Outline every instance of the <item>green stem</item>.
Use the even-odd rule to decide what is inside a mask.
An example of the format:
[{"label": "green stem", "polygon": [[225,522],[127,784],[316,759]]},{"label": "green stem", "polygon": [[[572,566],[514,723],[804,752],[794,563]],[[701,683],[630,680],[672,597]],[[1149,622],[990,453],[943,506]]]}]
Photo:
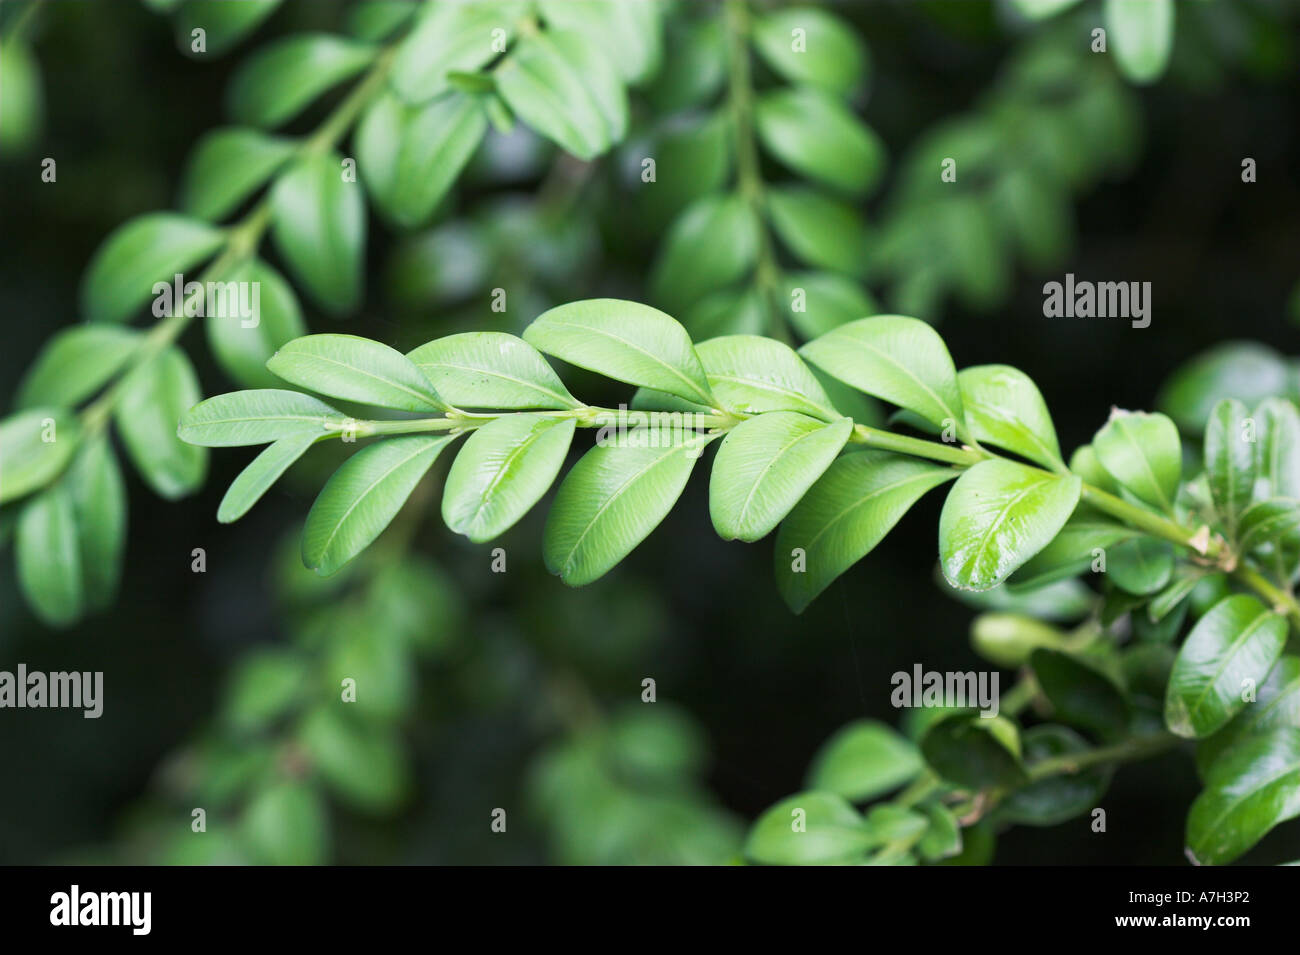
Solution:
[{"label": "green stem", "polygon": [[1240,565],[1232,571],[1231,576],[1242,584],[1266,599],[1276,612],[1286,615],[1295,627],[1300,631],[1300,605],[1292,594],[1277,586],[1265,576],[1253,568],[1246,565]]},{"label": "green stem", "polygon": [[725,23],[727,34],[728,100],[737,164],[737,183],[740,196],[746,201],[758,226],[758,244],[755,268],[755,284],[768,313],[768,335],[789,344],[790,337],[783,317],[785,306],[779,280],[780,275],[770,235],[766,227],[766,202],[754,129],[752,76],[749,50],[750,16],[744,0],[727,0],[725,7]]},{"label": "green stem", "polygon": [[1136,737],[1111,745],[1045,759],[1033,765],[1028,771],[1029,781],[1034,782],[1053,776],[1074,774],[1093,766],[1108,763],[1130,762],[1146,758],[1173,748],[1186,740],[1171,733],[1162,732],[1149,735]]}]

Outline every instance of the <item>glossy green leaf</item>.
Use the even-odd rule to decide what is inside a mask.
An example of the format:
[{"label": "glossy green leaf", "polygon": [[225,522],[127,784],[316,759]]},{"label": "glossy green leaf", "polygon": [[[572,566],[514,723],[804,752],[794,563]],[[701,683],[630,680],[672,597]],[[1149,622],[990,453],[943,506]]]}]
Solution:
[{"label": "glossy green leaf", "polygon": [[1300,656],[1283,654],[1278,660],[1263,683],[1259,685],[1253,701],[1247,703],[1240,713],[1220,731],[1198,741],[1196,755],[1198,769],[1202,777],[1206,777],[1217,759],[1251,737],[1279,727],[1300,727]]},{"label": "glossy green leaf", "polygon": [[834,377],[867,393],[914,411],[941,428],[955,427],[958,436],[965,433],[965,416],[955,368],[941,337],[928,325],[918,319],[890,315],[867,318],[845,324],[800,348],[802,356]]},{"label": "glossy green leaf", "polygon": [[1239,549],[1243,554],[1269,544],[1293,547],[1300,543],[1300,502],[1293,499],[1275,498],[1253,504],[1242,514],[1239,525]]},{"label": "glossy green leaf", "polygon": [[786,603],[798,614],[833,581],[872,550],[925,492],[955,477],[955,470],[886,452],[868,451],[841,456],[830,466],[783,522],[777,537],[775,559],[778,586]]},{"label": "glossy green leaf", "polygon": [[316,398],[295,391],[265,389],[234,392],[212,397],[192,407],[181,416],[178,432],[180,438],[190,444],[217,447],[265,444],[290,436],[309,435],[319,439],[332,428],[336,430],[347,420],[340,412]]},{"label": "glossy green leaf", "polygon": [[754,21],[752,40],[759,54],[770,67],[791,83],[814,85],[845,96],[862,86],[865,80],[868,58],[865,46],[852,26],[830,11],[812,6],[795,6],[765,12]]},{"label": "glossy green leaf", "polygon": [[708,293],[727,286],[748,274],[757,260],[762,226],[751,205],[739,194],[705,195],[685,209],[669,230],[651,277],[651,285],[657,298],[674,308],[681,309],[697,302]]},{"label": "glossy green leaf", "polygon": [[744,851],[747,857],[762,864],[785,865],[846,863],[860,856],[868,849],[879,844],[879,838],[855,809],[839,795],[821,792],[804,792],[780,801],[762,814],[751,829]]},{"label": "glossy green leaf", "polygon": [[1251,502],[1255,483],[1256,443],[1256,422],[1252,419],[1248,422],[1249,413],[1245,405],[1234,399],[1223,399],[1212,409],[1205,435],[1205,463],[1214,506],[1231,534],[1235,534],[1238,519]]},{"label": "glossy green leaf", "polygon": [[130,328],[108,325],[94,326],[80,325],[57,332],[42,350],[24,378],[16,400],[17,409],[37,407],[72,407],[96,393],[125,366],[140,342],[140,333]]},{"label": "glossy green leaf", "polygon": [[69,468],[68,488],[75,515],[83,590],[87,609],[99,610],[108,606],[116,594],[126,540],[127,499],[123,476],[107,438],[101,437],[86,445]]},{"label": "glossy green leaf", "polygon": [[928,765],[944,779],[958,785],[974,789],[1018,786],[1027,780],[1021,761],[1021,746],[1018,731],[1014,723],[1001,716],[985,717],[971,713],[958,713],[942,719],[930,726],[921,741],[921,751]]},{"label": "glossy green leaf", "polygon": [[231,483],[219,506],[217,520],[221,523],[231,523],[241,518],[322,435],[318,431],[312,430],[285,436],[268,445]]},{"label": "glossy green leaf", "polygon": [[1193,803],[1188,813],[1186,837],[1188,853],[1197,864],[1224,864],[1232,861],[1249,849],[1278,824],[1300,814],[1300,727],[1283,727],[1247,740],[1229,752],[1212,767],[1204,790]]},{"label": "glossy green leaf", "polygon": [[606,151],[617,138],[621,138],[627,122],[626,95],[610,64],[601,53],[585,46],[580,35],[559,31],[521,38],[503,65],[494,72],[500,96],[523,121],[579,159],[590,160]]},{"label": "glossy green leaf", "polygon": [[637,431],[590,449],[567,474],[557,493],[544,531],[543,551],[546,567],[572,586],[580,586],[602,577],[643,541],[666,516],[684,489],[695,462],[714,436],[654,428]]},{"label": "glossy green leaf", "polygon": [[1119,484],[1102,465],[1091,444],[1078,447],[1072,455],[1069,462],[1069,469],[1080,476],[1084,482],[1112,494],[1118,494]]},{"label": "glossy green leaf", "polygon": [[473,432],[457,456],[448,474],[442,505],[442,516],[448,527],[476,542],[490,541],[510,528],[537,503],[554,481],[564,463],[575,429],[575,421],[528,414],[519,414],[498,418]]},{"label": "glossy green leaf", "polygon": [[866,194],[879,179],[885,167],[885,150],[877,135],[836,99],[811,87],[795,87],[769,91],[758,99],[755,115],[758,137],[765,150],[796,173],[855,197]]},{"label": "glossy green leaf", "polygon": [[1175,558],[1173,545],[1166,541],[1142,535],[1134,539],[1119,542],[1106,551],[1106,573],[1115,585],[1129,593],[1137,595],[1147,595],[1154,594],[1169,583],[1174,569]]},{"label": "glossy green leaf", "polygon": [[957,376],[967,424],[974,439],[1021,455],[1049,469],[1064,468],[1054,427],[1042,395],[1031,379],[1019,370],[1007,365],[984,365],[963,369]]},{"label": "glossy green leaf", "polygon": [[1108,34],[1111,52],[1121,73],[1132,82],[1143,84],[1157,80],[1165,70],[1173,44],[1175,14],[1173,0],[1104,0],[1104,18]]},{"label": "glossy green leaf", "polygon": [[403,802],[411,788],[411,776],[406,755],[399,741],[382,728],[351,721],[329,710],[322,708],[314,711],[302,725],[301,741],[328,786],[347,804],[363,812],[378,814],[390,811]]},{"label": "glossy green leaf", "polygon": [[1238,595],[1223,599],[1197,622],[1178,653],[1170,679],[1165,704],[1165,722],[1172,731],[1183,737],[1204,737],[1220,729],[1245,706],[1244,691],[1259,685],[1266,677],[1281,653],[1287,634],[1287,622],[1250,595]]},{"label": "glossy green leaf", "polygon": [[332,475],[316,499],[307,517],[303,533],[302,552],[304,564],[324,577],[335,573],[378,537],[396,515],[444,447],[455,438],[448,436],[404,436],[378,441],[356,452]]},{"label": "glossy green leaf", "polygon": [[1193,591],[1204,575],[1201,571],[1194,569],[1180,569],[1165,588],[1153,597],[1147,608],[1146,619],[1152,623],[1158,623],[1182,604],[1185,598]]},{"label": "glossy green leaf", "polygon": [[710,483],[710,514],[715,529],[724,540],[756,541],[770,533],[833,462],[852,432],[853,422],[845,417],[832,425],[794,412],[769,412],[742,422],[727,433],[715,460]]},{"label": "glossy green leaf", "polygon": [[356,148],[360,174],[375,202],[391,220],[405,227],[425,223],[455,182],[487,133],[487,118],[480,100],[463,94],[449,94],[420,107],[410,107],[390,93],[375,101],[364,117],[357,131]]},{"label": "glossy green leaf", "polygon": [[[998,810],[998,818],[1021,825],[1040,826],[1053,826],[1089,812],[1098,806],[1109,785],[1113,769],[1107,765],[1097,765],[1072,773],[1057,774],[1018,788],[1007,796]],[[1082,737],[1065,726],[1042,724],[1025,731],[1022,739],[1025,761],[1030,767],[1043,760],[1087,751],[1090,747]]]},{"label": "glossy green leaf", "polygon": [[232,212],[270,179],[295,151],[292,140],[268,135],[257,130],[239,127],[228,127],[210,131],[200,140],[190,158],[181,184],[179,204],[186,213],[207,221],[218,221]]},{"label": "glossy green leaf", "polygon": [[74,505],[66,487],[57,483],[25,504],[19,516],[15,537],[17,576],[20,588],[36,615],[49,626],[62,627],[75,622],[81,614],[84,598],[81,562]]},{"label": "glossy green leaf", "polygon": [[1300,499],[1300,413],[1291,401],[1278,398],[1271,398],[1262,402],[1253,413],[1256,426],[1256,498],[1262,500],[1272,497]]},{"label": "glossy green leaf", "polygon": [[914,744],[886,724],[872,720],[858,720],[843,727],[822,745],[811,763],[806,784],[811,789],[834,793],[854,802],[864,802],[896,789],[913,779],[924,767],[919,751]]},{"label": "glossy green leaf", "polygon": [[81,434],[79,420],[66,410],[52,407],[38,407],[25,410],[0,421],[0,503],[13,500],[44,486],[60,474],[77,449]]},{"label": "glossy green leaf", "polygon": [[[282,382],[266,368],[266,363],[279,347],[307,333],[297,298],[287,281],[276,271],[260,259],[245,263],[230,273],[224,281],[246,283],[248,299],[241,299],[241,309],[244,302],[256,305],[255,318],[230,311],[208,315],[205,322],[208,343],[223,370],[241,385],[248,388],[276,387]],[[257,290],[255,300],[251,299],[253,288]]]},{"label": "glossy green leaf", "polygon": [[203,483],[207,466],[207,449],[186,443],[178,435],[178,423],[183,415],[201,399],[201,393],[195,372],[184,353],[173,346],[133,369],[123,381],[119,398],[114,407],[114,421],[131,460],[143,479],[159,496],[172,500],[193,492]]},{"label": "glossy green leaf", "polygon": [[723,408],[733,411],[752,414],[776,411],[790,411],[832,422],[841,417],[812,372],[789,346],[775,340],[755,335],[727,335],[703,341],[695,347],[711,389]]},{"label": "glossy green leaf", "polygon": [[1112,546],[1135,537],[1139,533],[1131,528],[1095,517],[1075,514],[1062,528],[1052,541],[1021,567],[1010,579],[1010,584],[1016,587],[1034,587],[1102,568],[1101,560],[1105,558]]},{"label": "glossy green leaf", "polygon": [[208,259],[225,241],[219,230],[199,220],[173,213],[144,214],[120,226],[104,240],[88,266],[81,289],[82,314],[91,322],[123,322],[153,296],[156,283],[172,283],[176,274],[183,274]]},{"label": "glossy green leaf", "polygon": [[343,37],[320,33],[292,35],[281,39],[259,51],[237,69],[227,90],[227,103],[230,114],[239,122],[257,127],[274,128],[290,120],[322,94],[365,69],[376,55],[376,48],[370,44]]},{"label": "glossy green leaf", "polygon": [[302,159],[278,178],[271,192],[272,236],[276,246],[294,275],[320,305],[330,313],[339,314],[352,310],[360,301],[366,228],[365,208],[360,183],[346,180],[342,158],[332,152]]},{"label": "glossy green leaf", "polygon": [[617,380],[662,391],[710,406],[714,404],[702,366],[685,329],[667,314],[638,303],[614,299],[591,299],[558,306],[537,317],[524,331],[523,339],[544,353]]},{"label": "glossy green leaf", "polygon": [[[453,71],[474,72],[498,55],[499,51],[494,49],[494,40],[499,37],[508,43],[525,8],[523,3],[438,3],[424,5],[412,30],[400,44],[393,65],[390,82],[401,97],[414,104],[423,103],[447,88],[446,73]],[[504,34],[494,34],[499,29]]]},{"label": "glossy green leaf", "polygon": [[581,407],[582,403],[574,398],[540,353],[524,340],[502,332],[468,332],[438,338],[415,349],[407,355],[433,384],[444,400],[456,408],[519,409],[560,409]]},{"label": "glossy green leaf", "polygon": [[326,806],[320,795],[311,783],[298,781],[276,782],[255,796],[245,809],[241,820],[242,840],[262,863],[272,865],[318,865],[327,861],[330,829]]},{"label": "glossy green leaf", "polygon": [[767,191],[767,211],[776,234],[795,256],[807,265],[857,275],[862,275],[869,263],[870,233],[858,212],[850,205],[829,197],[817,189],[795,186],[773,188]]},{"label": "glossy green leaf", "polygon": [[1163,415],[1140,412],[1127,412],[1116,409],[1107,424],[1097,432],[1092,445],[1101,464],[1114,479],[1142,500],[1165,511],[1171,511],[1181,474],[1181,444],[1177,430],[1172,421]]},{"label": "glossy green leaf", "polygon": [[1157,399],[1157,407],[1171,417],[1179,427],[1191,432],[1199,432],[1204,428],[1212,407],[1223,398],[1237,398],[1252,407],[1269,398],[1294,392],[1287,362],[1274,350],[1253,342],[1228,342],[1207,351],[1180,368],[1167,380]]},{"label": "glossy green leaf", "polygon": [[282,346],[267,363],[268,369],[285,381],[334,398],[387,408],[415,412],[441,411],[446,407],[432,384],[410,359],[383,343],[357,336],[336,334],[315,334],[296,339]]},{"label": "glossy green leaf", "polygon": [[1052,541],[1074,511],[1081,492],[1081,481],[1077,476],[1057,477],[1005,459],[991,459],[977,464],[962,474],[946,499],[940,518],[939,547],[944,575],[952,586],[976,591],[992,589]]},{"label": "glossy green leaf", "polygon": [[1104,736],[1115,736],[1123,732],[1129,722],[1130,708],[1123,690],[1112,677],[1086,656],[1041,647],[1031,652],[1030,663],[1040,688],[1055,712],[1055,718],[1064,723],[1096,731]]}]

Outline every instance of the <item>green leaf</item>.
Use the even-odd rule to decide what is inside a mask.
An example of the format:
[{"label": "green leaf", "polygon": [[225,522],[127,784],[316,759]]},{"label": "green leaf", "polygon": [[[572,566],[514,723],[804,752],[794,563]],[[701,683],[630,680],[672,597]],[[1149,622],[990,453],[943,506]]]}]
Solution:
[{"label": "green leaf", "polygon": [[1250,407],[1274,396],[1290,394],[1294,391],[1287,362],[1274,350],[1253,342],[1228,342],[1207,351],[1180,368],[1166,381],[1157,400],[1157,407],[1173,418],[1180,428],[1190,432],[1199,432],[1204,428],[1212,407],[1223,398],[1237,398]]},{"label": "green leaf", "polygon": [[275,783],[255,796],[246,808],[241,823],[243,841],[262,863],[273,865],[317,865],[327,861],[330,834],[326,805],[317,790],[309,783],[292,781]]},{"label": "green leaf", "polygon": [[468,332],[435,339],[411,351],[407,355],[433,383],[444,400],[456,408],[517,409],[577,409],[583,404],[573,397],[540,353],[524,340],[503,332]]},{"label": "green leaf", "polygon": [[539,9],[548,26],[580,33],[587,47],[604,52],[623,79],[630,83],[638,82],[654,74],[662,59],[661,39],[661,6],[653,3],[621,3],[604,0],[539,0]]},{"label": "green leaf", "polygon": [[606,151],[615,140],[621,138],[627,123],[626,94],[612,67],[601,53],[586,46],[578,34],[552,31],[522,38],[502,66],[495,71],[499,93],[512,110],[527,124],[579,159],[590,160]]},{"label": "green leaf", "polygon": [[1270,611],[1252,596],[1236,595],[1220,601],[1195,624],[1178,653],[1169,681],[1165,705],[1165,722],[1174,733],[1186,737],[1205,737],[1221,728],[1245,706],[1244,690],[1258,686],[1266,677],[1281,653],[1286,640],[1287,626],[1285,619]]},{"label": "green leaf", "polygon": [[1128,412],[1114,409],[1109,422],[1098,431],[1092,443],[1099,462],[1112,477],[1143,501],[1170,513],[1181,475],[1181,444],[1177,430],[1172,421],[1163,415],[1140,412]]},{"label": "green leaf", "polygon": [[315,334],[296,339],[282,346],[267,363],[268,369],[285,381],[331,397],[381,407],[414,412],[444,411],[446,406],[429,380],[410,359],[383,343],[357,336],[336,334]]},{"label": "green leaf", "polygon": [[850,94],[862,86],[865,80],[868,59],[867,50],[854,29],[837,15],[813,6],[797,6],[766,12],[755,19],[751,36],[758,53],[772,69],[793,84],[810,84],[841,95]]},{"label": "green leaf", "polygon": [[775,553],[778,586],[785,601],[798,614],[833,581],[872,550],[925,492],[955,477],[955,470],[887,452],[867,451],[844,455],[835,461],[795,507],[778,532]]},{"label": "green leaf", "polygon": [[86,445],[70,467],[68,485],[76,521],[82,582],[87,609],[99,610],[108,606],[116,595],[126,537],[127,497],[122,474],[107,438],[101,437]]},{"label": "green leaf", "polygon": [[1064,635],[1055,628],[1022,613],[1008,612],[981,613],[971,625],[971,647],[982,657],[1003,668],[1012,669],[1025,665],[1032,652],[1039,648],[1058,648],[1063,645]]},{"label": "green leaf", "polygon": [[227,685],[221,713],[224,720],[239,731],[261,730],[284,716],[302,697],[308,681],[308,669],[302,656],[295,650],[266,648],[254,651],[239,662]]},{"label": "green leaf", "polygon": [[872,720],[858,720],[843,727],[824,743],[813,760],[808,773],[807,786],[812,789],[834,793],[853,802],[865,802],[898,788],[913,779],[924,767],[920,754],[915,745],[886,724]]},{"label": "green leaf", "polygon": [[1157,80],[1165,70],[1173,44],[1174,28],[1174,6],[1171,0],[1104,0],[1104,18],[1111,47],[1118,68],[1125,77],[1134,83],[1145,84]]},{"label": "green leaf", "polygon": [[454,184],[487,132],[487,118],[480,100],[460,93],[441,97],[422,107],[405,106],[397,97],[389,93],[375,101],[362,120],[355,140],[360,173],[377,206],[392,220],[402,226],[417,226],[427,221]]},{"label": "green leaf", "polygon": [[1106,573],[1115,585],[1129,593],[1137,595],[1151,595],[1167,585],[1173,574],[1175,559],[1173,545],[1166,541],[1146,536],[1142,536],[1116,544],[1106,553]]},{"label": "green leaf", "polygon": [[412,18],[418,9],[415,0],[370,0],[370,2],[349,8],[346,15],[347,30],[351,35],[370,42],[377,42],[387,39]]},{"label": "green leaf", "polygon": [[1056,718],[1063,722],[1095,731],[1105,736],[1117,736],[1128,726],[1130,707],[1122,689],[1111,676],[1105,673],[1087,657],[1047,648],[1038,648],[1030,654],[1030,663],[1040,688],[1055,711]]},{"label": "green leaf", "polygon": [[389,524],[445,446],[455,439],[451,436],[405,436],[378,441],[353,454],[329,479],[313,504],[304,526],[302,550],[304,564],[324,577],[333,574],[375,540]]},{"label": "green leaf", "polygon": [[392,734],[379,727],[373,727],[350,721],[324,707],[314,711],[302,725],[301,739],[315,766],[331,789],[347,804],[363,812],[377,814],[390,812],[405,800],[411,788],[410,771],[404,751]]},{"label": "green leaf", "polygon": [[1230,535],[1235,535],[1238,519],[1251,502],[1255,483],[1256,434],[1255,423],[1251,418],[1248,432],[1248,410],[1242,403],[1233,399],[1224,399],[1215,406],[1210,415],[1205,436],[1205,463],[1212,497],[1216,511],[1223,519]]},{"label": "green leaf", "polygon": [[715,405],[702,367],[685,329],[667,314],[638,303],[614,299],[591,299],[554,307],[534,320],[524,331],[523,339],[544,353],[619,381],[662,391],[709,406]]},{"label": "green leaf", "polygon": [[67,410],[51,407],[27,409],[0,421],[0,503],[13,500],[44,486],[60,474],[77,449],[81,432],[79,420]]},{"label": "green leaf", "polygon": [[15,405],[20,409],[42,406],[70,408],[97,392],[124,367],[137,348],[141,335],[133,329],[113,325],[93,326],[82,325],[62,330],[52,337],[24,377]]},{"label": "green leaf", "polygon": [[815,376],[789,346],[775,340],[755,335],[730,335],[710,339],[696,345],[696,351],[703,367],[711,390],[724,409],[751,414],[779,411],[795,412],[828,421],[835,421],[841,417]]},{"label": "green leaf", "polygon": [[1290,547],[1300,544],[1300,501],[1276,498],[1252,504],[1242,515],[1239,526],[1239,550],[1244,554],[1267,544],[1279,544]]},{"label": "green leaf", "polygon": [[[1017,824],[1035,826],[1054,826],[1088,812],[1097,806],[1108,788],[1113,770],[1110,765],[1096,765],[1077,772],[1054,775],[1018,788],[1006,797],[997,812],[998,818]],[[1043,723],[1024,732],[1022,741],[1026,763],[1031,767],[1042,760],[1088,751],[1090,747],[1084,739],[1067,727]]]},{"label": "green leaf", "polygon": [[279,177],[271,191],[272,236],[276,246],[294,275],[320,305],[330,313],[338,314],[353,310],[360,301],[366,228],[365,208],[359,184],[343,180],[342,158],[332,152],[302,159]]},{"label": "green leaf", "polygon": [[878,313],[881,309],[866,289],[850,278],[826,272],[786,272],[783,276],[782,299],[791,304],[786,318],[802,338],[811,340],[851,321]]},{"label": "green leaf", "polygon": [[323,437],[331,428],[338,429],[346,419],[339,411],[311,396],[288,390],[265,389],[234,392],[215,396],[199,403],[182,415],[178,431],[180,438],[189,444],[213,447],[226,447],[265,444],[290,436],[309,435],[315,438]]},{"label": "green leaf", "polygon": [[943,572],[950,584],[961,589],[988,590],[1000,583],[1054,539],[1071,515],[1080,497],[1082,483],[1077,476],[1057,477],[1005,459],[990,459],[977,464],[961,475],[946,499],[940,518],[939,538]]},{"label": "green leaf", "polygon": [[1214,763],[1225,753],[1235,748],[1248,738],[1279,727],[1300,727],[1300,657],[1293,655],[1283,655],[1278,660],[1263,683],[1259,685],[1255,700],[1247,704],[1231,722],[1217,733],[1198,741],[1196,753],[1197,766],[1202,778],[1206,778]]},{"label": "green leaf", "polygon": [[1017,726],[1002,716],[982,717],[977,714],[961,712],[944,718],[930,726],[921,741],[921,751],[928,765],[945,780],[972,789],[1019,786],[1027,780],[1021,762],[1021,748]]},{"label": "green leaf", "polygon": [[172,283],[176,274],[184,273],[207,259],[222,245],[224,238],[220,231],[204,222],[174,213],[151,213],[133,219],[119,227],[101,244],[87,269],[81,291],[82,310],[88,320],[94,322],[123,322],[152,297],[156,283]]},{"label": "green leaf", "polygon": [[321,33],[291,35],[279,40],[259,51],[238,68],[228,86],[227,103],[229,112],[239,123],[273,129],[290,120],[325,92],[364,70],[376,56],[376,47],[353,39]]},{"label": "green leaf", "polygon": [[1193,803],[1188,814],[1186,839],[1188,852],[1198,864],[1224,864],[1232,861],[1249,849],[1278,824],[1300,814],[1300,728],[1286,726],[1248,740],[1224,755],[1212,768],[1204,790]]},{"label": "green leaf", "polygon": [[805,792],[784,799],[765,811],[754,824],[745,845],[744,854],[755,862],[774,865],[826,864],[850,862],[878,843],[880,839],[855,809],[839,795],[821,792]]},{"label": "green leaf", "polygon": [[279,347],[307,332],[296,296],[284,277],[260,259],[243,263],[229,274],[225,281],[248,283],[249,295],[256,288],[255,317],[244,317],[228,312],[207,315],[205,325],[208,342],[223,370],[240,384],[248,388],[277,387],[281,381],[266,368],[266,363]]},{"label": "green leaf", "polygon": [[[231,49],[275,11],[282,0],[241,0],[233,3],[228,0],[184,0],[177,11],[174,22],[177,45],[185,53],[198,57],[217,56]],[[205,30],[204,52],[193,51],[193,29]]]},{"label": "green leaf", "polygon": [[1300,499],[1300,414],[1292,402],[1277,398],[1271,398],[1262,402],[1253,413],[1256,424],[1256,498],[1262,500],[1272,497]]},{"label": "green leaf", "polygon": [[28,148],[40,131],[44,109],[44,97],[42,80],[36,60],[25,43],[19,41],[12,26],[8,34],[0,44],[0,84],[5,90],[5,108],[0,117],[0,153],[14,153]]},{"label": "green leaf", "polygon": [[187,214],[206,221],[218,221],[232,212],[270,179],[295,151],[292,140],[267,135],[257,130],[239,127],[228,127],[211,131],[201,138],[190,158],[181,184],[179,204]]},{"label": "green leaf", "polygon": [[864,196],[881,177],[885,164],[885,151],[880,139],[849,110],[834,98],[811,87],[770,90],[758,99],[755,114],[758,137],[765,150],[796,173],[855,197]]},{"label": "green leaf", "polygon": [[1012,4],[1021,15],[1031,19],[1044,19],[1052,17],[1077,4],[1081,0],[1011,0]]},{"label": "green leaf", "polygon": [[534,506],[554,481],[564,463],[575,429],[575,422],[529,414],[517,414],[498,418],[473,432],[456,458],[448,474],[442,505],[443,518],[448,527],[475,542],[489,541],[510,528]]},{"label": "green leaf", "polygon": [[724,540],[756,541],[770,533],[833,462],[852,432],[853,422],[845,417],[832,425],[794,412],[777,411],[759,415],[742,422],[728,432],[716,456],[710,483],[710,514],[715,529]]},{"label": "green leaf", "polygon": [[266,447],[231,483],[219,506],[217,520],[221,523],[231,523],[242,517],[316,441],[324,436],[317,431],[306,431],[281,438]]},{"label": "green leaf", "polygon": [[751,205],[739,194],[703,196],[685,209],[670,228],[652,273],[651,283],[655,296],[670,307],[681,309],[693,304],[709,293],[739,280],[749,273],[757,260],[762,226]]},{"label": "green leaf", "polygon": [[178,434],[178,420],[201,399],[201,392],[194,370],[183,352],[172,346],[132,370],[123,380],[119,399],[114,407],[114,421],[131,460],[143,479],[160,496],[171,501],[192,492],[203,484],[207,466],[207,450],[182,441]]},{"label": "green leaf", "polygon": [[84,598],[78,533],[72,499],[64,485],[57,484],[41,493],[25,504],[19,516],[15,538],[17,574],[19,585],[29,604],[38,617],[50,627],[64,627],[76,621],[81,616]]},{"label": "green leaf", "polygon": [[871,317],[847,323],[800,348],[801,355],[832,376],[867,393],[914,411],[941,428],[955,427],[959,436],[965,433],[966,423],[955,367],[941,337],[928,325],[918,319],[889,315]]},{"label": "green leaf", "polygon": [[921,811],[928,819],[928,828],[917,844],[917,848],[924,859],[933,862],[958,856],[962,852],[963,842],[961,826],[955,815],[941,803],[931,802],[922,806]]},{"label": "green leaf", "polygon": [[714,436],[645,427],[587,452],[570,471],[559,488],[544,530],[543,551],[546,567],[572,586],[582,586],[603,576],[640,544],[666,516],[682,492],[695,463]]},{"label": "green leaf", "polygon": [[505,31],[502,39],[508,42],[525,8],[522,3],[438,3],[423,5],[417,23],[400,45],[393,64],[391,83],[400,96],[412,104],[422,103],[447,89],[446,73],[453,71],[474,72],[491,60],[499,53],[493,48],[496,30]]},{"label": "green leaf", "polygon": [[1090,484],[1112,494],[1119,494],[1119,485],[1107,470],[1103,468],[1094,448],[1090,445],[1082,445],[1075,450],[1070,459],[1069,467],[1072,472],[1078,474],[1086,484]]},{"label": "green leaf", "polygon": [[957,376],[967,424],[974,439],[1021,455],[1049,469],[1063,469],[1058,441],[1050,416],[1041,394],[1031,379],[1019,370],[1007,365],[984,365],[963,369]]},{"label": "green leaf", "polygon": [[1180,569],[1166,587],[1152,599],[1147,608],[1147,619],[1152,623],[1158,623],[1182,604],[1183,600],[1193,591],[1205,574],[1198,569]]},{"label": "green leaf", "polygon": [[767,210],[775,232],[794,255],[807,265],[861,276],[867,267],[870,250],[870,232],[853,206],[828,197],[815,188],[792,186],[772,188],[766,192]]}]

